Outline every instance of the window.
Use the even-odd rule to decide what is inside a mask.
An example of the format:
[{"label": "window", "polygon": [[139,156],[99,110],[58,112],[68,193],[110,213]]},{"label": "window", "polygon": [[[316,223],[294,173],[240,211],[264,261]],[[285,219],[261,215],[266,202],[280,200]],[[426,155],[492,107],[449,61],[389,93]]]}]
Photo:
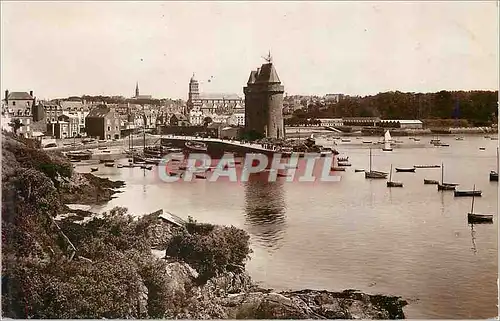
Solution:
[{"label": "window", "polygon": [[115,130],[118,130],[118,126],[115,126]]},{"label": "window", "polygon": [[15,106],[16,106],[16,102],[14,101],[12,101],[12,105]]},{"label": "window", "polygon": [[108,126],[107,129],[109,132],[111,130],[110,126]]},{"label": "window", "polygon": [[27,125],[31,124],[30,123],[30,119],[27,119],[26,122]]}]

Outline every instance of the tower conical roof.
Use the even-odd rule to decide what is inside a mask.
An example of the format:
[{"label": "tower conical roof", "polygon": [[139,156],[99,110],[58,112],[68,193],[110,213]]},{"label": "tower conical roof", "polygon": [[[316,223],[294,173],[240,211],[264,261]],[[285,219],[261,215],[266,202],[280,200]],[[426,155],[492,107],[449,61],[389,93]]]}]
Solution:
[{"label": "tower conical roof", "polygon": [[249,78],[247,82],[247,84],[251,84],[255,83],[257,74],[257,71],[251,71]]},{"label": "tower conical roof", "polygon": [[256,82],[259,83],[281,83],[281,82],[274,67],[272,63],[267,63],[262,65],[256,78]]}]

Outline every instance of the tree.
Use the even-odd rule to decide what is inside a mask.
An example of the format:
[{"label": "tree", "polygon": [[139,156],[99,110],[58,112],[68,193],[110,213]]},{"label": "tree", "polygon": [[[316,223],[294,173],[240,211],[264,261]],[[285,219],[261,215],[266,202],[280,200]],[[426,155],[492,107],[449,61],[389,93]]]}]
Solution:
[{"label": "tree", "polygon": [[203,126],[206,127],[211,123],[213,122],[212,118],[208,116],[204,118],[203,121]]},{"label": "tree", "polygon": [[19,118],[15,118],[17,119],[13,119],[9,124],[10,127],[12,127],[14,134],[18,135],[17,134],[18,129],[20,129],[23,125]]}]

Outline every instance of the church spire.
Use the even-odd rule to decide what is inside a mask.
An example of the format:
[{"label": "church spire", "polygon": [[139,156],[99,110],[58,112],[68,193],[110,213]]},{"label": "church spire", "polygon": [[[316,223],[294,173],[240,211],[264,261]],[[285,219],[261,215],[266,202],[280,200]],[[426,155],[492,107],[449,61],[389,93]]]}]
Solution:
[{"label": "church spire", "polygon": [[139,97],[139,89],[138,82],[136,82],[135,95],[136,98]]}]

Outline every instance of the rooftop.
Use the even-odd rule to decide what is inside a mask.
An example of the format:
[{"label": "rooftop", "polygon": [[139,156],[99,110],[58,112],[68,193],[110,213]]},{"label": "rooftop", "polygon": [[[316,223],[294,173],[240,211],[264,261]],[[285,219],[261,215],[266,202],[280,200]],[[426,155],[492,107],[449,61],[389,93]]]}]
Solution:
[{"label": "rooftop", "polygon": [[110,107],[109,107],[105,105],[101,105],[96,107],[91,110],[87,117],[92,118],[103,118],[111,111]]},{"label": "rooftop", "polygon": [[7,98],[10,100],[32,100],[34,99],[29,93],[25,92],[10,92]]},{"label": "rooftop", "polygon": [[243,99],[238,95],[233,93],[226,94],[228,93],[200,93],[199,98],[199,99],[214,100],[239,100]]}]

